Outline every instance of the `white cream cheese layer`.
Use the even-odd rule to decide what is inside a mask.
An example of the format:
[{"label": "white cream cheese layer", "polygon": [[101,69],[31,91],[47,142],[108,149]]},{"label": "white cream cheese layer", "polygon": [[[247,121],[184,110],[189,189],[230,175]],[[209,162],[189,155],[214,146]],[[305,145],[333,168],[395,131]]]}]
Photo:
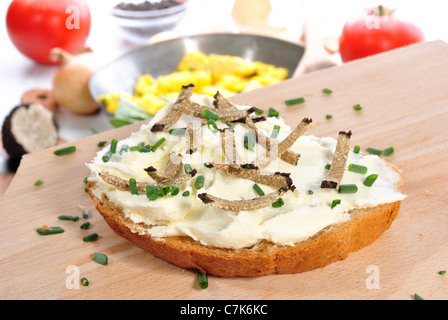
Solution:
[{"label": "white cream cheese layer", "polygon": [[[205,167],[204,163],[211,162],[226,163],[222,150],[221,133],[212,131],[206,125],[201,128],[198,151],[190,155],[186,136],[175,136],[167,132],[151,133],[150,128],[168,112],[171,106],[167,106],[159,111],[151,121],[127,139],[118,142],[117,151],[125,144],[133,146],[143,143],[153,145],[161,138],[166,138],[165,142],[153,152],[142,153],[137,151],[117,152],[109,162],[103,162],[102,155],[110,149],[107,145],[88,165],[92,173],[90,178],[99,184],[98,193],[105,192],[110,200],[123,208],[125,215],[135,222],[141,222],[152,226],[145,231],[155,237],[164,237],[176,235],[187,235],[206,245],[237,249],[253,245],[263,239],[282,245],[292,245],[297,242],[305,240],[327,227],[350,220],[350,210],[357,208],[366,208],[402,200],[406,197],[398,190],[399,174],[377,155],[363,155],[350,152],[347,165],[351,163],[362,165],[368,168],[368,173],[362,174],[345,170],[341,184],[357,184],[358,192],[351,194],[341,194],[336,190],[320,188],[321,181],[325,178],[327,172],[326,165],[331,163],[336,146],[336,140],[332,138],[320,138],[313,136],[301,136],[290,149],[300,154],[299,163],[295,166],[278,159],[272,162],[265,170],[271,172],[289,172],[296,189],[285,193],[282,197],[284,205],[277,208],[271,206],[251,211],[233,212],[217,209],[203,203],[196,195],[204,192],[222,198],[232,200],[249,199],[259,197],[253,188],[254,181],[234,177],[226,173]],[[152,166],[159,170],[163,170],[171,151],[181,155],[183,164],[189,164],[198,171],[195,177],[179,186],[179,194],[151,201],[145,194],[134,195],[127,191],[121,191],[103,181],[97,174],[103,171],[127,180],[132,177],[141,182],[154,182],[143,169]],[[265,154],[265,149],[258,145],[252,152],[244,147],[244,134],[250,131],[244,123],[233,124],[238,153],[248,163]],[[291,130],[281,118],[269,117],[266,121],[258,122],[256,126],[269,137],[274,125],[280,125],[281,129],[278,139],[283,140]],[[191,99],[203,105],[212,106],[212,98],[207,96],[195,96]],[[370,188],[363,184],[364,179],[371,174],[379,174],[376,181]],[[191,118],[183,117],[171,128],[185,128]],[[195,187],[195,180],[198,175],[203,175],[205,179],[204,186],[198,191]],[[266,194],[275,190],[270,186],[258,184]],[[340,198],[340,204],[332,208],[332,201]],[[224,123],[217,121],[219,128],[227,127]],[[190,191],[189,196],[183,196],[184,191]],[[243,105],[238,108],[249,108]],[[184,174],[183,169],[178,175]]]}]

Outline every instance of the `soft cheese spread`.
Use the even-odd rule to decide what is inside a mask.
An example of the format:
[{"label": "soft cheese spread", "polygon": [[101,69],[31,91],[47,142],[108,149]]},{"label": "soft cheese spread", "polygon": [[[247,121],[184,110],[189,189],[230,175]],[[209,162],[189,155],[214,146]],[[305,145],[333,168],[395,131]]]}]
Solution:
[{"label": "soft cheese spread", "polygon": [[[303,135],[295,141],[290,150],[300,155],[297,165],[290,164],[277,157],[262,169],[269,173],[282,172],[289,173],[295,188],[283,194],[279,206],[269,205],[259,209],[235,212],[209,206],[198,198],[198,194],[205,193],[228,200],[252,199],[260,196],[254,189],[254,181],[237,177],[204,165],[208,163],[227,163],[222,151],[221,132],[205,124],[201,125],[196,153],[190,153],[186,135],[174,134],[168,130],[156,132],[150,131],[154,124],[167,115],[173,105],[168,105],[159,111],[149,123],[145,124],[128,138],[118,142],[116,151],[107,163],[102,159],[109,149],[107,145],[88,165],[92,173],[89,179],[97,183],[96,196],[100,198],[104,192],[110,200],[122,208],[125,215],[136,223],[142,223],[148,226],[144,231],[155,237],[161,238],[179,235],[189,236],[205,245],[237,249],[251,246],[263,239],[281,245],[291,245],[309,238],[328,226],[345,222],[351,219],[350,210],[370,207],[403,200],[405,196],[399,191],[400,175],[381,158],[375,155],[365,155],[349,151],[347,165],[356,164],[367,168],[367,172],[362,173],[345,170],[340,185],[357,185],[357,193],[340,193],[335,189],[321,188],[321,183],[325,178],[334,155],[337,142],[335,138],[321,138],[310,135]],[[173,152],[181,156],[182,164],[189,164],[198,171],[194,177],[178,185],[179,191],[176,195],[168,195],[151,201],[145,193],[134,194],[126,190],[121,190],[101,179],[99,175],[102,171],[126,181],[132,178],[139,182],[155,183],[144,169],[150,166],[163,171],[168,159]],[[245,147],[245,135],[251,129],[244,123],[232,122],[236,151],[245,163],[251,163],[267,153],[262,146],[256,145],[253,149]],[[269,137],[274,127],[279,128],[278,141],[284,140],[292,130],[281,117],[267,117],[265,121],[255,123],[258,129]],[[119,153],[123,146],[154,145],[162,139],[163,143],[151,152],[132,151],[129,147]],[[213,107],[213,98],[206,96],[193,96],[191,100],[208,107]],[[185,128],[193,118],[183,114],[172,128]],[[379,175],[372,186],[364,186],[363,181],[371,174]],[[265,194],[275,191],[274,187],[257,183]],[[199,189],[194,185],[198,176],[204,176],[203,186]],[[218,120],[216,124],[219,129],[230,125]],[[235,106],[240,110],[249,109],[249,106]],[[183,165],[178,175],[185,174]]]}]

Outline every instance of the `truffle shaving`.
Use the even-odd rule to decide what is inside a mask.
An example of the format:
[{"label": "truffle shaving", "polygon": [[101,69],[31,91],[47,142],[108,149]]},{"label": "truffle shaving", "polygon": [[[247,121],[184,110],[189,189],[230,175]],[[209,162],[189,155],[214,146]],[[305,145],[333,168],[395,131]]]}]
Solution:
[{"label": "truffle shaving", "polygon": [[198,196],[203,202],[203,203],[216,208],[228,211],[236,212],[245,211],[250,211],[266,207],[270,205],[279,199],[288,189],[286,187],[260,197],[250,199],[246,200],[228,200],[219,198],[209,194],[205,193],[198,194]]},{"label": "truffle shaving", "polygon": [[194,120],[188,124],[186,131],[187,143],[188,147],[187,154],[192,154],[198,150],[198,148],[200,136],[202,126],[202,122],[197,120]]},{"label": "truffle shaving", "polygon": [[350,149],[350,143],[351,131],[347,132],[341,131],[339,134],[335,152],[330,168],[327,174],[326,179],[321,182],[321,188],[337,188],[343,176],[345,170],[348,157]]},{"label": "truffle shaving", "polygon": [[162,182],[162,181],[174,178],[181,168],[182,167],[182,163],[180,155],[175,154],[177,153],[171,152],[168,158],[165,169],[163,172],[158,171],[157,169],[152,166],[148,166],[150,167],[144,169],[148,174],[151,178],[157,182]]}]

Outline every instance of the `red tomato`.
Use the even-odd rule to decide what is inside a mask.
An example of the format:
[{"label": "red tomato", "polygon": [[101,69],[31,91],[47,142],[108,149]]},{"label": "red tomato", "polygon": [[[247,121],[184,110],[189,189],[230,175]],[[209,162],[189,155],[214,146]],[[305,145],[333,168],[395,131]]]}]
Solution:
[{"label": "red tomato", "polygon": [[394,17],[394,12],[380,6],[374,10],[370,10],[364,17],[355,19],[346,23],[343,28],[339,41],[339,49],[342,61],[346,62],[372,55],[393,49],[415,43],[424,41],[424,35],[421,29],[417,26],[409,22],[403,21]]},{"label": "red tomato", "polygon": [[84,45],[90,32],[91,22],[91,17],[88,5],[85,0],[13,0],[8,9],[6,20],[8,35],[15,46],[21,53],[39,63],[46,64],[53,64],[49,58],[51,49],[55,47],[59,47],[71,53]]}]

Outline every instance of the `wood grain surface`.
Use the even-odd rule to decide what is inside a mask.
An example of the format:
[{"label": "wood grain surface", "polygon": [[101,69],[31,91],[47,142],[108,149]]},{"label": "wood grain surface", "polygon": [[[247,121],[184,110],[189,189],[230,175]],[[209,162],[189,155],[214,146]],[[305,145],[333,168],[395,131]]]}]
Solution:
[{"label": "wood grain surface", "polygon": [[[181,269],[151,256],[113,233],[95,210],[86,192],[83,180],[89,173],[85,163],[90,161],[99,149],[96,145],[99,141],[124,138],[139,128],[138,124],[102,133],[74,142],[25,156],[12,182],[0,200],[2,227],[0,238],[0,299],[7,299],[310,299],[396,299],[411,300],[415,292],[427,300],[448,298],[448,274],[440,275],[439,271],[448,269],[448,196],[448,144],[447,140],[448,102],[446,79],[448,72],[448,44],[436,41],[411,46],[289,80],[258,90],[233,97],[235,103],[278,109],[289,125],[294,126],[304,117],[311,117],[315,125],[307,132],[314,135],[337,137],[339,130],[352,130],[352,144],[382,149],[393,146],[396,152],[386,159],[403,170],[404,192],[407,197],[393,226],[373,244],[349,255],[347,259],[313,271],[298,274],[229,279],[209,277],[209,287],[204,290],[199,288],[195,272]],[[61,226],[66,230],[63,234],[42,237],[34,231],[42,225]],[[57,220],[60,214],[79,215],[84,207],[90,211],[89,217],[75,222]],[[69,155],[57,157],[51,152],[64,145],[76,145],[78,151]],[[91,257],[95,251],[109,256],[109,264],[105,266],[94,262]],[[284,100],[301,96],[306,98],[306,103],[286,107]],[[96,232],[100,237],[96,242],[83,242],[83,236]],[[79,277],[85,277],[91,282],[88,287],[77,286]],[[79,226],[84,220],[92,223],[90,229],[82,230]],[[332,88],[333,95],[322,94],[322,88]],[[37,188],[33,183],[40,178],[45,182]],[[359,112],[352,109],[357,103],[363,107]],[[325,119],[331,113],[332,119]]]}]

